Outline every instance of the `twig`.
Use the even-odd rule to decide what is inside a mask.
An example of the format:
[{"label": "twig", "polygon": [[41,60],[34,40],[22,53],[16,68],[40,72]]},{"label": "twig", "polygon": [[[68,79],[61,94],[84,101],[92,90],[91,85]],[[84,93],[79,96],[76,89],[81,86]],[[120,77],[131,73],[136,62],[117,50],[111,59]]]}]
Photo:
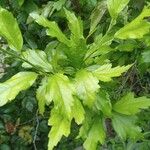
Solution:
[{"label": "twig", "polygon": [[37,150],[36,144],[36,140],[38,131],[39,124],[38,111],[37,109],[36,116],[36,127],[34,136],[33,140],[34,150]]}]

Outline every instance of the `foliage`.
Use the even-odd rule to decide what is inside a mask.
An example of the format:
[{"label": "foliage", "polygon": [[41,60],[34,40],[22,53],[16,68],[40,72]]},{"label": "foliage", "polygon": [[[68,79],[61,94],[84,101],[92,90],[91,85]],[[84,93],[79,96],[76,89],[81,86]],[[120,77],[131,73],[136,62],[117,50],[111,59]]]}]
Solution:
[{"label": "foliage", "polygon": [[[36,150],[39,144],[41,149],[53,150],[56,146],[59,149],[67,149],[59,142],[71,134],[71,138],[77,136],[77,143],[82,143],[85,150],[96,150],[98,147],[111,149],[114,146],[113,141],[118,142],[115,138],[119,138],[120,141],[128,141],[124,148],[132,147],[136,147],[136,141],[141,140],[145,144],[144,138],[146,132],[142,132],[142,124],[138,119],[140,112],[146,112],[144,109],[148,109],[150,105],[150,101],[148,88],[147,81],[140,82],[139,75],[144,77],[144,72],[148,73],[149,63],[149,49],[149,31],[149,23],[150,9],[148,4],[139,8],[144,10],[137,12],[137,18],[133,14],[130,19],[130,12],[135,12],[134,2],[127,0],[114,0],[100,1],[96,0],[92,1],[70,1],[64,0],[40,2],[24,0],[15,0],[11,3],[1,2],[0,13],[0,34],[3,38],[0,50],[5,57],[5,61],[9,66],[5,76],[1,79],[0,88],[0,102],[2,117],[2,121],[0,121],[0,128],[2,132],[0,136],[0,145],[2,142],[2,149],[10,149],[3,141],[11,141],[11,144],[18,137],[24,143],[22,147],[16,142],[17,149],[32,149],[31,142]],[[87,2],[85,9],[89,10],[93,9],[92,14],[81,13],[85,2]],[[31,114],[22,112],[17,104],[22,99],[21,106]],[[32,120],[22,125],[19,121],[23,122],[24,118]],[[5,136],[6,132],[15,138],[9,140],[9,136]],[[12,117],[17,114],[16,121],[12,122]],[[138,85],[143,90],[134,89]],[[112,132],[117,136],[113,138],[111,136]],[[49,133],[47,136],[48,129],[47,123],[50,127]],[[17,116],[20,110],[21,116]],[[90,21],[87,19],[90,14]],[[71,130],[75,128],[75,133]],[[44,135],[44,139],[39,137]],[[10,115],[11,111],[15,114]],[[44,140],[43,145],[37,143],[42,143]],[[10,103],[13,99],[15,101]],[[71,11],[72,8],[75,12]],[[49,139],[45,138],[46,135]],[[33,115],[35,119],[32,119]]]}]

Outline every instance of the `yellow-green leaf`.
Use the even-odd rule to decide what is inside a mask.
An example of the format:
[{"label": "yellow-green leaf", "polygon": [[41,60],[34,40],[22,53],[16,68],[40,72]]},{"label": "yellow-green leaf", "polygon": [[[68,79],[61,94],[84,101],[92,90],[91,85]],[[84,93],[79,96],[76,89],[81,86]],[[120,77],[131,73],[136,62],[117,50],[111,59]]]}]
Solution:
[{"label": "yellow-green leaf", "polygon": [[48,81],[50,81],[46,76],[42,81],[41,85],[37,90],[36,95],[37,101],[38,99],[39,113],[43,115],[43,114],[45,110],[45,106],[46,104],[49,105],[52,100],[51,95],[50,86],[50,82]]},{"label": "yellow-green leaf", "polygon": [[0,106],[2,106],[14,99],[15,99],[15,98],[18,94],[20,91],[25,90],[31,86],[33,84],[37,77],[37,74],[33,72],[21,72],[19,73],[18,73],[12,77],[8,80],[2,83],[0,83]]},{"label": "yellow-green leaf", "polygon": [[74,117],[75,121],[78,125],[82,123],[84,119],[84,116],[85,112],[83,107],[80,101],[80,100],[75,97],[74,100],[74,104],[72,108],[72,116]]},{"label": "yellow-green leaf", "polygon": [[60,73],[58,73],[54,75],[49,77],[49,83],[50,89],[49,87],[50,92],[50,96],[53,101],[54,101],[54,105],[60,108],[64,108],[68,114],[69,116],[71,113],[72,107],[74,102],[74,98],[73,96],[75,91],[73,86],[70,81],[68,77]]},{"label": "yellow-green leaf", "polygon": [[108,10],[110,14],[113,19],[117,19],[118,15],[126,6],[129,2],[131,0],[107,0],[107,4]]},{"label": "yellow-green leaf", "polygon": [[146,7],[145,7],[140,15],[135,19],[133,21],[126,25],[118,31],[116,32],[115,37],[121,39],[138,39],[143,38],[144,35],[148,33],[149,33],[150,29],[150,23],[148,21],[144,20],[145,17],[149,17],[150,15],[150,9]]},{"label": "yellow-green leaf", "polygon": [[99,117],[95,117],[95,120],[92,124],[92,126],[89,131],[87,138],[84,143],[84,145],[83,143],[85,149],[88,150],[96,150],[97,148],[98,143],[103,144],[106,136],[105,130],[104,129],[102,120],[100,116]]},{"label": "yellow-green leaf", "polygon": [[[52,66],[48,60],[46,55],[44,51],[38,50],[30,50],[30,49],[22,53],[22,58],[23,58],[34,65],[34,66],[38,67],[46,72],[51,72],[52,70]],[[31,68],[33,67],[29,64],[25,62],[21,65],[24,67],[27,68]]]},{"label": "yellow-green leaf", "polygon": [[50,118],[48,122],[49,125],[53,127],[51,129],[48,136],[49,138],[48,146],[48,150],[53,150],[53,149],[58,143],[61,139],[63,135],[67,137],[69,135],[70,131],[70,127],[71,121],[67,118],[63,116],[59,113],[61,111],[58,109],[53,108],[53,110],[52,110]]},{"label": "yellow-green leaf", "polygon": [[77,72],[75,79],[75,85],[78,97],[84,101],[82,102],[90,107],[92,106],[96,98],[96,94],[98,90],[101,87],[98,85],[98,81],[99,82],[97,78],[94,77],[92,73],[86,70],[81,70]]},{"label": "yellow-green leaf", "polygon": [[112,68],[112,65],[111,64],[107,64],[102,66],[101,66],[94,70],[93,71],[94,76],[95,76],[100,80],[106,82],[111,81],[113,77],[117,77],[121,75],[123,73],[127,71],[132,65],[122,66],[121,67],[119,66]]},{"label": "yellow-green leaf", "polygon": [[35,19],[35,20],[38,24],[47,28],[49,29],[46,30],[47,34],[48,35],[54,37],[55,37],[61,42],[67,45],[68,46],[70,46],[70,40],[68,39],[67,38],[60,29],[57,23],[53,21],[50,21],[42,16],[41,16],[36,13],[31,13],[30,16]]}]

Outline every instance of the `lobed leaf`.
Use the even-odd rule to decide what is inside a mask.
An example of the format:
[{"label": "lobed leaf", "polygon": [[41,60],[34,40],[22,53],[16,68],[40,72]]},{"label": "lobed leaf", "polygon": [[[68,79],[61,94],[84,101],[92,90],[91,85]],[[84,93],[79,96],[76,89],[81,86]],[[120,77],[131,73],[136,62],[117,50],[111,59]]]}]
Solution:
[{"label": "lobed leaf", "polygon": [[52,21],[50,21],[42,16],[38,15],[38,14],[34,12],[30,14],[31,17],[35,19],[35,20],[39,25],[49,28],[46,30],[47,34],[48,35],[52,37],[56,37],[59,41],[70,47],[70,40],[68,39],[67,38],[63,33],[58,26],[56,22]]},{"label": "lobed leaf", "polygon": [[74,103],[72,109],[72,115],[75,120],[75,121],[78,125],[82,123],[84,119],[85,112],[83,107],[79,99],[75,97],[74,98]]},{"label": "lobed leaf", "polygon": [[136,119],[137,118],[133,116],[129,116],[118,114],[119,113],[115,113],[113,114],[112,123],[113,127],[118,135],[118,136],[124,140],[128,139],[126,138],[136,139],[141,137],[142,136],[140,127],[138,127],[135,123]]},{"label": "lobed leaf", "polygon": [[74,102],[74,98],[73,96],[75,91],[73,86],[69,80],[68,77],[60,73],[58,73],[49,77],[49,84],[50,96],[51,98],[54,102],[55,106],[59,107],[57,108],[61,108],[63,107],[68,115],[68,117],[71,113],[72,108],[71,107],[73,106]]},{"label": "lobed leaf", "polygon": [[95,102],[95,105],[97,109],[102,111],[105,116],[109,116],[109,118],[112,114],[111,110],[112,112],[112,108],[110,100],[108,93],[107,93],[104,91],[100,90],[98,94],[97,93],[97,98]]},{"label": "lobed leaf", "polygon": [[92,71],[94,76],[95,76],[100,80],[104,82],[106,82],[111,81],[113,77],[117,77],[121,75],[123,73],[127,71],[132,65],[122,66],[123,67],[118,66],[114,68],[113,69],[111,64],[107,64],[102,66],[101,66],[96,69]]},{"label": "lobed leaf", "polygon": [[101,87],[98,84],[99,80],[98,82],[97,78],[94,77],[92,73],[86,70],[81,70],[77,72],[75,79],[75,85],[78,97],[84,101],[82,102],[90,107],[92,106],[96,98],[96,94],[98,90]]},{"label": "lobed leaf", "polygon": [[119,13],[126,7],[130,0],[107,0],[107,4],[108,10],[112,18],[116,20],[118,16]]},{"label": "lobed leaf", "polygon": [[48,146],[48,150],[53,150],[53,149],[58,143],[61,139],[63,135],[67,137],[69,135],[70,131],[70,129],[71,121],[65,117],[60,114],[60,110],[58,109],[53,108],[51,114],[51,116],[48,122],[49,125],[53,127],[51,129],[48,136],[49,138]]},{"label": "lobed leaf", "polygon": [[150,15],[150,9],[146,7],[145,7],[142,12],[138,17],[128,24],[126,25],[118,31],[116,32],[115,37],[121,39],[138,39],[143,38],[144,35],[148,33],[149,33],[150,29],[150,23],[148,21],[144,20],[145,17],[149,17]]},{"label": "lobed leaf", "polygon": [[69,28],[71,32],[72,33],[71,38],[72,39],[74,43],[79,43],[79,40],[83,38],[83,25],[81,20],[76,17],[74,13],[71,12],[64,8],[64,9],[66,16],[66,17],[68,21]]},{"label": "lobed leaf", "polygon": [[147,109],[150,105],[150,98],[142,97],[134,98],[134,94],[133,93],[129,93],[127,94],[120,99],[122,100],[119,100],[115,105],[114,103],[113,108],[116,112],[127,115],[135,115],[135,114],[140,112],[141,109]]},{"label": "lobed leaf", "polygon": [[106,136],[105,130],[104,129],[102,120],[100,116],[99,117],[95,117],[95,119],[90,129],[87,137],[83,145],[86,150],[96,150],[97,148],[98,143],[99,143],[103,144]]}]

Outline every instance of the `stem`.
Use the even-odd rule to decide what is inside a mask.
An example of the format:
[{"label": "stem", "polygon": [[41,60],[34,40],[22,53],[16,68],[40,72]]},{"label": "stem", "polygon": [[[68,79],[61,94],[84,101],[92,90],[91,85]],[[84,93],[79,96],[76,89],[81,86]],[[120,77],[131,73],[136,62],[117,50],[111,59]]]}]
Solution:
[{"label": "stem", "polygon": [[0,51],[11,56],[15,56],[13,57],[20,59],[22,61],[27,63],[32,66],[35,70],[39,72],[39,71],[45,75],[48,76],[49,74],[37,67],[36,66],[25,59],[19,56],[19,55],[9,51],[3,50],[5,49],[0,49]]}]

